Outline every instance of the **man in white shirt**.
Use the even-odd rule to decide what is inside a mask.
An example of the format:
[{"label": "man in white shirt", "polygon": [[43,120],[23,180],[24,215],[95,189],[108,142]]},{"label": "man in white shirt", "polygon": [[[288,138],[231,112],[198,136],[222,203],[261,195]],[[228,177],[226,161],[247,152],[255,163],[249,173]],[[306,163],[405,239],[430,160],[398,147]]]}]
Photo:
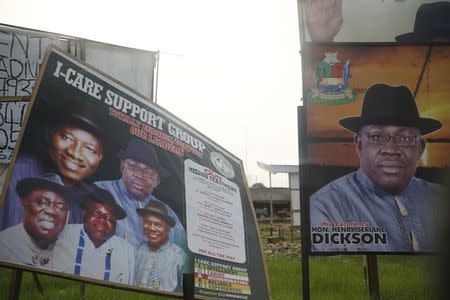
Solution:
[{"label": "man in white shirt", "polygon": [[65,225],[69,209],[69,200],[74,197],[73,192],[64,187],[62,180],[57,174],[49,173],[40,177],[26,178],[20,180],[16,187],[16,191],[22,202],[24,209],[24,217],[23,222],[0,232],[0,260],[43,268],[54,269],[59,258],[57,253],[60,246],[56,242]]},{"label": "man in white shirt", "polygon": [[110,281],[127,284],[133,284],[134,266],[134,250],[133,246],[123,239],[115,235],[116,225],[117,221],[125,218],[127,213],[116,203],[112,195],[107,191],[99,188],[93,185],[85,186],[86,191],[81,202],[81,206],[84,213],[84,220],[83,224],[71,224],[67,225],[60,239],[64,246],[65,251],[70,259],[60,263],[59,271],[101,280]]}]

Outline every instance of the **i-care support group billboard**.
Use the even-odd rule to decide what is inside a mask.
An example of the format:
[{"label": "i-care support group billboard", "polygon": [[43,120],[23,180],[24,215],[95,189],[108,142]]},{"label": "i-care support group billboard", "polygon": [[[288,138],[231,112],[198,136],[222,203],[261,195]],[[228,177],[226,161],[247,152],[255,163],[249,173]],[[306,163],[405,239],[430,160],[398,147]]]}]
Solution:
[{"label": "i-care support group billboard", "polygon": [[17,267],[109,285],[170,294],[182,292],[182,273],[195,273],[195,296],[234,299],[269,299],[266,273],[260,246],[260,240],[240,160],[184,122],[125,86],[58,49],[52,47],[48,52],[30,102],[30,108],[2,197],[3,203],[0,214],[0,265]]}]

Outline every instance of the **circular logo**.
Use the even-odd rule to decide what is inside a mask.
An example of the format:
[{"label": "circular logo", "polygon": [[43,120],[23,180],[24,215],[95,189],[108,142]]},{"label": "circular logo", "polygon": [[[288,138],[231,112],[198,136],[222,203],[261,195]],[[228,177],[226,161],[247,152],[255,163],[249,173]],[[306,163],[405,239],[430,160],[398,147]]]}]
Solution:
[{"label": "circular logo", "polygon": [[231,164],[221,153],[215,152],[211,152],[210,157],[210,159],[213,164],[220,173],[224,176],[229,179],[231,179],[235,177],[235,173],[233,168]]}]

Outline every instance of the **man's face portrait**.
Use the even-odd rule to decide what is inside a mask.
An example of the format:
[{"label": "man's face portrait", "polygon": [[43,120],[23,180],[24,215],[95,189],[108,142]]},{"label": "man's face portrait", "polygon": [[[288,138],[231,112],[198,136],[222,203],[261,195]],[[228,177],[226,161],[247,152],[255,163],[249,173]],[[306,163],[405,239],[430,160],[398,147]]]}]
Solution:
[{"label": "man's face portrait", "polygon": [[103,155],[103,147],[100,139],[91,133],[83,129],[75,127],[64,127],[51,133],[51,138],[50,155],[55,164],[59,174],[63,177],[64,183],[70,187],[77,182],[81,181],[95,173],[99,165]]},{"label": "man's face portrait", "polygon": [[84,228],[94,245],[98,247],[106,241],[115,234],[117,220],[113,213],[113,209],[110,205],[102,203],[94,202],[89,202],[86,206],[84,212]]},{"label": "man's face portrait", "polygon": [[22,199],[24,207],[24,219],[23,221],[24,227],[30,236],[39,244],[47,244],[55,241],[65,225],[69,208],[67,203],[63,196],[56,192],[46,189],[35,189]]},{"label": "man's face portrait", "polygon": [[166,221],[159,217],[151,214],[146,214],[141,218],[143,219],[144,233],[148,240],[152,249],[156,250],[167,242],[169,237],[170,225]]},{"label": "man's face portrait", "polygon": [[[360,130],[360,134],[355,136],[355,141],[357,152],[360,158],[360,165],[362,169],[375,185],[383,190],[392,194],[399,194],[409,182],[414,174],[419,160],[424,150],[425,143],[420,137],[421,134],[418,128],[410,127],[371,125],[366,125]],[[386,137],[388,140],[386,144]]]},{"label": "man's face portrait", "polygon": [[159,185],[160,181],[158,173],[156,170],[144,164],[139,162],[132,159],[126,159],[121,162],[122,180],[127,189],[136,199],[141,200],[149,196],[158,185]]}]

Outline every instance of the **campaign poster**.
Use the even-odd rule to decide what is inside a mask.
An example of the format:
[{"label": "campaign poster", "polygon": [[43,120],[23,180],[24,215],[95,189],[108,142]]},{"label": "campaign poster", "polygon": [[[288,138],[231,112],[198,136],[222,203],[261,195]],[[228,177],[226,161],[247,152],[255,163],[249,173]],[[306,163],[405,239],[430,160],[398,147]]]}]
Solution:
[{"label": "campaign poster", "polygon": [[0,213],[0,264],[79,279],[84,281],[157,293],[179,295],[182,291],[182,277],[184,273],[193,273],[195,277],[194,289],[196,297],[230,299],[269,299],[267,276],[261,250],[260,241],[242,167],[242,161],[169,112],[145,99],[117,81],[56,48],[50,48],[30,102],[30,108],[13,162],[2,197],[3,204]]},{"label": "campaign poster", "polygon": [[450,96],[450,81],[447,75],[450,65],[450,45],[335,45],[305,46],[302,51],[304,68],[305,144],[304,158],[307,195],[309,200],[310,254],[351,253],[404,253],[411,254],[436,252],[439,242],[437,238],[441,219],[448,217],[440,208],[444,189],[444,181],[450,165],[450,108],[447,103]]},{"label": "campaign poster", "polygon": [[395,42],[405,44],[430,43],[448,43],[450,39],[449,25],[450,1],[422,0],[401,1],[397,0],[385,1],[361,0],[357,1],[347,0],[298,0],[301,9],[300,18],[300,30],[302,37],[302,42],[313,43],[352,42]]},{"label": "campaign poster", "polygon": [[19,135],[24,119],[28,104],[28,97],[9,97],[4,99],[0,99],[0,164],[9,163],[13,155],[13,151]]}]

